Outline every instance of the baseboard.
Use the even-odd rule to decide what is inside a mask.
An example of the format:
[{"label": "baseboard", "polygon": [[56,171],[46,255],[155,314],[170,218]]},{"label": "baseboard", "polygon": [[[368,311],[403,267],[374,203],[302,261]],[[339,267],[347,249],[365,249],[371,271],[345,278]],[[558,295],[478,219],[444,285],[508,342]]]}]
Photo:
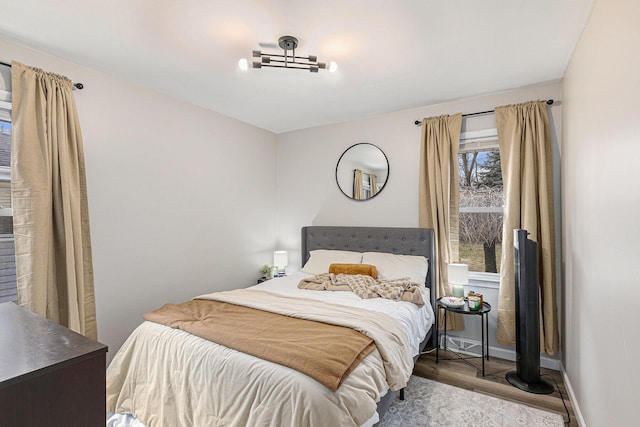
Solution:
[{"label": "baseboard", "polygon": [[[490,355],[507,360],[516,361],[516,352],[513,350],[504,349],[490,346]],[[551,358],[541,355],[540,360],[540,366],[544,368],[560,371],[561,369],[561,364],[560,360]]]},{"label": "baseboard", "polygon": [[560,364],[561,368],[561,372],[563,379],[565,387],[569,395],[569,398],[571,402],[576,419],[580,427],[586,427],[586,423],[582,414],[577,400],[570,381],[565,369],[562,364]]},{"label": "baseboard", "polygon": [[[469,338],[449,335],[448,337],[448,347],[452,350],[465,354],[476,356],[480,356],[481,352],[480,346],[480,342]],[[516,354],[515,350],[506,349],[498,347],[490,346],[489,349],[489,355],[506,360],[515,361],[516,359]],[[541,355],[540,360],[540,366],[544,368],[561,371],[561,364],[560,360]],[[441,335],[440,337],[442,341],[445,337]],[[441,343],[441,349],[443,346],[441,341]]]}]

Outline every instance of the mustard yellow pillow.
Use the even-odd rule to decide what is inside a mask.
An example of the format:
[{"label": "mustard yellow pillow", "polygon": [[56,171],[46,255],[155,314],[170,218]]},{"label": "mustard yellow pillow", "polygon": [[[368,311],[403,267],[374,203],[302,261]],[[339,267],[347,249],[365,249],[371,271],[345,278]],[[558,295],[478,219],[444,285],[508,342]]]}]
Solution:
[{"label": "mustard yellow pillow", "polygon": [[377,270],[374,265],[366,264],[340,264],[334,263],[329,266],[329,273],[339,274],[362,275],[368,275],[377,280]]}]

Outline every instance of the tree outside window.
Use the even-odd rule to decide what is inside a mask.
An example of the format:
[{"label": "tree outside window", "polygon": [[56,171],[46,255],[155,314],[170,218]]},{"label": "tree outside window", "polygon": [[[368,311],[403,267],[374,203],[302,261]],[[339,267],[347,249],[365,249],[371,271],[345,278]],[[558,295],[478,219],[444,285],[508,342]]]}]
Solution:
[{"label": "tree outside window", "polygon": [[500,159],[498,148],[466,149],[462,145],[459,157],[460,185],[460,261],[469,265],[469,271],[498,273],[500,265],[504,197]]}]

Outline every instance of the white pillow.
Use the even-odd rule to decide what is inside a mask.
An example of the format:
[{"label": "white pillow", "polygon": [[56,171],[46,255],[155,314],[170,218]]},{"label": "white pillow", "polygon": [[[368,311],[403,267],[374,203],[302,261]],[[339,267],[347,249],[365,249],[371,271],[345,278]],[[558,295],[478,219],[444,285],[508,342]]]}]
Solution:
[{"label": "white pillow", "polygon": [[374,252],[363,252],[362,263],[376,266],[378,274],[378,279],[388,280],[408,277],[414,282],[421,285],[425,284],[426,278],[428,271],[428,262],[427,258],[422,256],[402,255],[397,255],[388,253]]},{"label": "white pillow", "polygon": [[334,250],[328,250],[320,249],[310,251],[310,257],[302,269],[303,272],[314,275],[328,273],[330,264],[336,263],[351,264],[360,264],[362,259],[362,253],[358,252]]}]

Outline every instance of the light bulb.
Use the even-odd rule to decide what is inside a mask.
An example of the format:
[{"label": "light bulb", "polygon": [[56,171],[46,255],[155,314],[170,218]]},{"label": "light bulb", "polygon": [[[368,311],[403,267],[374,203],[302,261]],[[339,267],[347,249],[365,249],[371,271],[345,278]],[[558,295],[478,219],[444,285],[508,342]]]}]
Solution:
[{"label": "light bulb", "polygon": [[240,69],[244,71],[248,69],[248,60],[245,58],[243,58],[239,60],[238,65]]},{"label": "light bulb", "polygon": [[333,72],[337,71],[338,67],[337,63],[333,61],[331,61],[330,63],[329,61],[329,66],[328,68],[329,72]]}]

